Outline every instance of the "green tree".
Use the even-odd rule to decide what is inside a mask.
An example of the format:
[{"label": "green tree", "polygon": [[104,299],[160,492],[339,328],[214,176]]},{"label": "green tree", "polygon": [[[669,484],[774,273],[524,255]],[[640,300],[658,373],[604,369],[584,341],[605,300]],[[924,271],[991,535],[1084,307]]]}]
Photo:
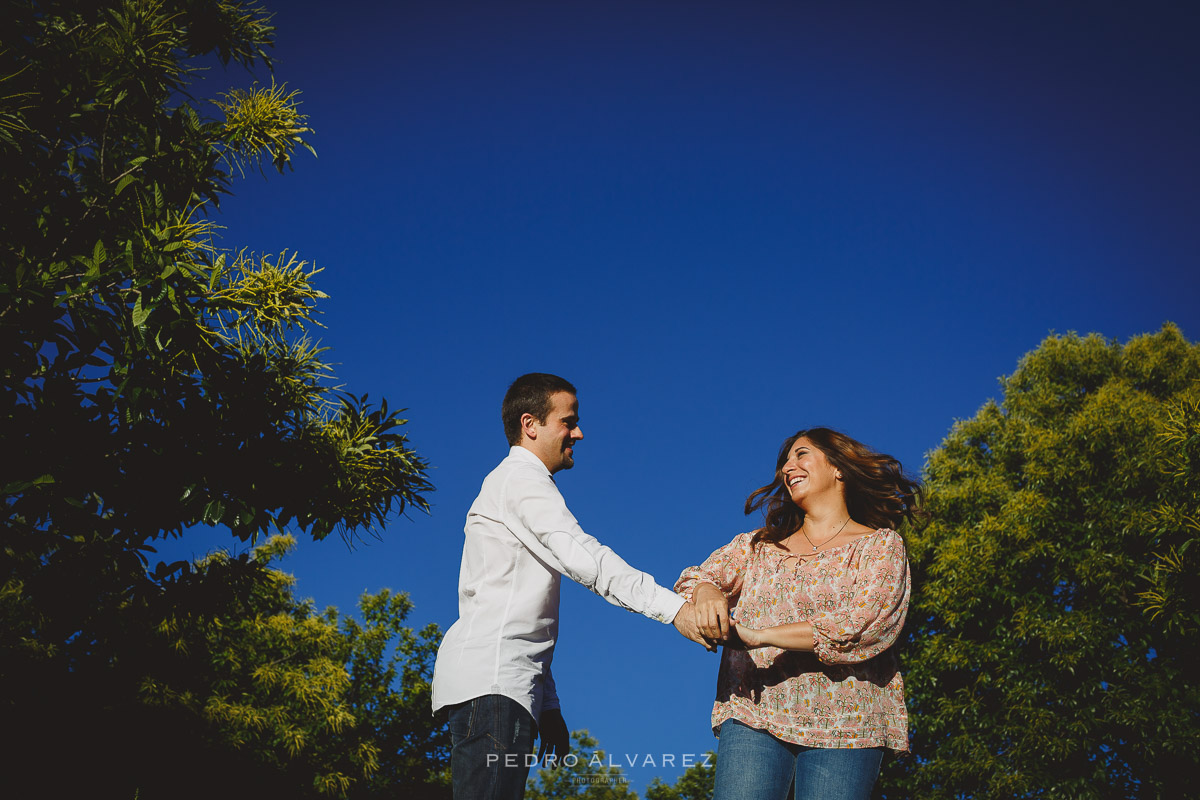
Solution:
[{"label": "green tree", "polygon": [[295,255],[263,256],[215,249],[211,214],[237,174],[269,164],[283,172],[311,132],[294,93],[273,82],[203,100],[190,94],[197,68],[220,64],[267,65],[273,30],[262,8],[233,0],[0,0],[4,23],[0,36],[0,436],[0,511],[6,531],[0,563],[0,711],[19,742],[4,751],[6,776],[27,776],[40,796],[64,777],[63,754],[85,775],[147,768],[143,757],[120,740],[146,742],[145,727],[126,712],[150,666],[138,663],[137,644],[154,605],[191,570],[182,562],[148,568],[155,540],[201,524],[226,526],[243,542],[292,525],[320,540],[335,531],[350,538],[409,506],[427,510],[426,463],[408,447],[397,412],[333,390],[322,350],[309,336],[322,294],[312,282],[317,271]]},{"label": "green tree", "polygon": [[413,607],[407,595],[382,592],[362,597],[360,609],[365,625],[349,617],[341,619],[344,647],[342,658],[349,669],[349,686],[346,696],[351,712],[360,728],[369,732],[379,753],[377,768],[350,793],[355,800],[394,798],[449,798],[449,732],[446,724],[431,714],[433,665],[443,632],[432,622],[419,632],[402,625]]},{"label": "green tree", "polygon": [[1200,483],[1200,347],[1185,340],[1177,328],[1167,324],[1159,333],[1135,337],[1124,345],[1096,336],[1053,336],[1023,358],[1014,374],[1002,380],[1003,398],[986,404],[973,419],[959,422],[927,462],[927,490],[934,521],[926,530],[908,534],[915,586],[904,657],[915,757],[889,761],[880,786],[888,797],[1195,797],[1194,775],[1200,763],[1200,685],[1194,679],[1198,648],[1196,572],[1200,564]]},{"label": "green tree", "polygon": [[567,798],[577,798],[581,800],[636,800],[637,796],[629,787],[628,780],[618,763],[610,764],[607,753],[598,747],[598,742],[584,730],[571,732],[573,743],[569,754],[565,756],[557,767],[552,769],[543,768],[527,780],[526,800],[563,800]]},{"label": "green tree", "polygon": [[[155,737],[143,737],[142,752],[154,756],[139,770],[112,779],[144,797],[173,795],[180,770],[192,774],[190,794],[233,794],[369,798],[391,793],[446,795],[442,774],[448,750],[447,731],[428,713],[431,670],[440,631],[433,624],[418,632],[402,624],[413,607],[407,596],[386,591],[362,596],[362,623],[331,608],[317,614],[311,602],[294,598],[292,577],[271,566],[295,545],[292,537],[278,536],[238,558],[218,550],[169,583],[137,615],[145,629],[121,651],[122,658],[136,660],[140,667],[134,696],[109,700],[126,706],[118,711],[155,731]],[[167,742],[153,741],[167,732]]]},{"label": "green tree", "polygon": [[[611,759],[594,738],[585,730],[572,732],[573,743],[570,756],[556,769],[541,769],[528,780],[526,795],[527,800],[561,800],[565,798],[578,798],[586,800],[636,800],[637,794],[632,791],[619,763]],[[656,776],[647,788],[646,795],[649,800],[712,800],[716,758],[709,752],[706,757],[688,767],[674,784],[668,784]]]},{"label": "green tree", "polygon": [[705,758],[687,768],[674,784],[668,784],[656,777],[647,788],[646,793],[647,800],[712,800],[714,788],[716,761],[715,754],[708,752]]}]

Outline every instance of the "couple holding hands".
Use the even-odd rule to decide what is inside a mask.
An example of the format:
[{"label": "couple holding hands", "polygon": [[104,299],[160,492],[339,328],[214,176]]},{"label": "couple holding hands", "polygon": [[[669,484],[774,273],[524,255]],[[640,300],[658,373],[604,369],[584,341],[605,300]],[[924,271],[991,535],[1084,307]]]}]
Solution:
[{"label": "couple holding hands", "polygon": [[567,507],[551,476],[573,466],[573,445],[582,438],[575,386],[556,376],[534,372],[516,379],[503,399],[502,418],[511,452],[487,477],[467,516],[459,585],[459,616],[439,647],[433,686],[433,708],[448,713],[452,744],[451,764],[454,800],[523,798],[534,740],[541,738],[540,759],[566,756],[570,736],[560,710],[550,663],[557,638],[560,579],[564,574],[614,604],[676,627],[685,637],[722,652],[711,724],[719,738],[714,800],[752,798],[783,800],[793,788],[795,800],[870,797],[885,749],[907,751],[907,713],[894,645],[902,631],[911,587],[904,542],[893,528],[921,513],[919,485],[905,476],[899,462],[833,430],[813,427],[785,439],[771,482],[749,495],[745,512],[763,511],[764,525],[713,552],[702,564],[685,569],[671,592],[583,531]]}]

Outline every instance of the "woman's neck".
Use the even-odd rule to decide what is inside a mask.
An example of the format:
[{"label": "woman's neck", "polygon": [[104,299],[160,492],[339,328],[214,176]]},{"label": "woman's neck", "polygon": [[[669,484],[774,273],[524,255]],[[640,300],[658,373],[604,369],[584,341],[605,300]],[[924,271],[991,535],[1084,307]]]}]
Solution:
[{"label": "woman's neck", "polygon": [[813,503],[811,507],[803,507],[805,515],[802,528],[809,532],[828,532],[844,524],[850,516],[845,503],[839,497],[839,501],[824,503]]}]

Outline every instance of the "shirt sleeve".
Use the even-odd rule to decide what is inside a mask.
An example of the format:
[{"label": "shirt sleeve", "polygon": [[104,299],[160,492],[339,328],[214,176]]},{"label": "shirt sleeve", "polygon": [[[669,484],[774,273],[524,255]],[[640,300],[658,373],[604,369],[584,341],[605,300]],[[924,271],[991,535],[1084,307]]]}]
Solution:
[{"label": "shirt sleeve", "polygon": [[530,471],[515,472],[507,483],[504,502],[510,530],[528,549],[555,569],[594,592],[611,603],[664,623],[672,623],[684,601],[669,590],[657,584],[651,575],[633,568],[608,547],[583,531],[549,476]]},{"label": "shirt sleeve", "polygon": [[752,549],[751,541],[753,537],[753,533],[744,533],[735,538],[732,542],[713,552],[701,565],[685,568],[674,586],[675,591],[691,602],[696,585],[702,583],[711,583],[721,590],[731,603],[736,601],[741,592],[743,579]]},{"label": "shirt sleeve", "polygon": [[857,559],[857,568],[850,578],[852,583],[845,601],[836,608],[818,611],[812,621],[814,649],[819,659],[828,664],[861,662],[880,654],[895,642],[903,627],[911,591],[911,581],[904,543],[898,534],[889,531],[886,535],[865,544]]}]

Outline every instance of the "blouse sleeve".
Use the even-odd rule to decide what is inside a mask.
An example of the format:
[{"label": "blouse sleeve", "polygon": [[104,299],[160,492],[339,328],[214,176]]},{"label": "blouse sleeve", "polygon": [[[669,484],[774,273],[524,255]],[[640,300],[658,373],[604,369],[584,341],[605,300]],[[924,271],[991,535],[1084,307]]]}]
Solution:
[{"label": "blouse sleeve", "polygon": [[718,587],[729,601],[735,602],[741,591],[743,578],[752,548],[751,543],[753,533],[744,533],[735,538],[732,542],[713,552],[701,565],[685,568],[673,588],[690,602],[696,586],[700,583],[710,583]]},{"label": "blouse sleeve", "polygon": [[833,608],[818,611],[812,621],[814,649],[821,662],[829,664],[861,662],[880,654],[893,644],[902,630],[911,593],[911,581],[903,539],[895,532],[889,531],[884,535],[866,543],[858,555],[856,567],[846,579],[850,584],[845,595],[846,601]]}]

